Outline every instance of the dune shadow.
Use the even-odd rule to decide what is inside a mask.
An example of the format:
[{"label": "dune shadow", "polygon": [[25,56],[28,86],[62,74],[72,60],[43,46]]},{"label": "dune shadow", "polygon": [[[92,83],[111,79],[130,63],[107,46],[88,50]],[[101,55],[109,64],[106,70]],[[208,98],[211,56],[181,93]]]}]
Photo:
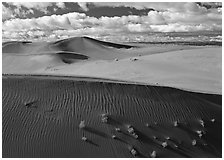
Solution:
[{"label": "dune shadow", "polygon": [[58,55],[61,60],[65,63],[70,64],[75,62],[75,60],[87,60],[89,57],[85,55],[74,53],[76,52],[57,52],[56,54]]}]

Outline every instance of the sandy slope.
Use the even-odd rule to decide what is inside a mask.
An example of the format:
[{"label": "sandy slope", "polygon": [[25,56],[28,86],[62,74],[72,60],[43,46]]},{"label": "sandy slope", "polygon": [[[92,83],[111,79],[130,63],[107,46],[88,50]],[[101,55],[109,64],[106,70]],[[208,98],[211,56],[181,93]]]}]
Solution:
[{"label": "sandy slope", "polygon": [[[56,77],[52,78],[47,77],[17,76],[3,76],[2,119],[2,144],[3,157],[127,157],[151,157],[154,150],[157,157],[221,157],[222,145],[221,122],[222,124],[221,101],[221,96],[217,95],[208,95],[189,92],[167,87],[112,83],[106,82],[74,80],[74,79]],[[79,124],[81,121],[85,121],[85,126]],[[82,140],[82,137],[87,137],[86,141]],[[121,131],[116,131],[117,127]],[[103,117],[102,118],[102,114],[107,114]],[[115,134],[115,138],[111,137]]]},{"label": "sandy slope", "polygon": [[[168,52],[160,54],[149,55],[137,57],[138,61],[133,61],[128,58],[117,61],[94,61],[87,63],[78,63],[67,67],[61,66],[55,67],[59,70],[55,71],[50,72],[52,73],[59,74],[70,74],[88,76],[102,77],[125,80],[129,80],[139,82],[162,85],[169,86],[202,92],[217,93],[221,94],[222,90],[221,86],[222,82],[221,69],[221,48],[205,48],[201,49],[187,50],[182,51]],[[44,71],[43,73],[49,73],[45,71]]]},{"label": "sandy slope", "polygon": [[[136,47],[129,45],[122,45],[99,41],[86,37],[77,37],[55,42],[43,43],[8,42],[3,43],[3,73],[42,74],[71,75],[88,76],[128,80],[139,82],[169,86],[202,92],[217,93],[221,93],[221,47],[196,47],[173,45],[149,45]],[[136,57],[136,61],[132,60]]]}]

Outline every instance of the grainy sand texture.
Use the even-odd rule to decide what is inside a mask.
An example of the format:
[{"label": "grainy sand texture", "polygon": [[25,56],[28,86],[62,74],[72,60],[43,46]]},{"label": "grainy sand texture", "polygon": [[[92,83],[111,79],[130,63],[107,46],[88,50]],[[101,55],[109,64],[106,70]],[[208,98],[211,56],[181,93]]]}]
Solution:
[{"label": "grainy sand texture", "polygon": [[[59,77],[49,78],[45,77],[19,76],[3,76],[3,157],[150,157],[155,150],[157,157],[221,157],[222,145],[221,140],[222,136],[221,131],[222,116],[221,109],[221,96],[217,95],[207,95],[179,90],[174,88],[144,85],[139,85],[116,83],[73,80],[63,79]],[[133,154],[134,150],[137,154]]]}]

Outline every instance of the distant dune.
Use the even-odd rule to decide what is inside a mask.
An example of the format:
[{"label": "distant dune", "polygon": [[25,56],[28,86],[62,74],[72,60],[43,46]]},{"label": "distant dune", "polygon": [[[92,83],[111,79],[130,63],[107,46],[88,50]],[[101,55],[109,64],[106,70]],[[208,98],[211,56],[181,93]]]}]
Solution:
[{"label": "distant dune", "polygon": [[221,94],[221,47],[207,46],[203,47],[186,45],[164,44],[141,44],[125,45],[101,41],[87,37],[75,37],[67,39],[61,40],[54,42],[19,42],[15,41],[2,43],[3,61],[2,70],[4,74],[37,74],[54,75],[87,76],[102,78],[109,78],[127,81],[133,81],[150,84],[155,84],[165,86],[170,86],[195,91]]},{"label": "distant dune", "polygon": [[221,95],[202,94],[184,91],[175,88],[144,85],[138,85],[115,82],[105,82],[96,80],[84,80],[72,78],[37,76],[9,76],[3,76],[2,101],[2,152],[3,158],[16,157],[92,157],[154,157],[218,157],[222,157],[222,120]]},{"label": "distant dune", "polygon": [[71,38],[58,41],[51,43],[57,48],[67,51],[72,51],[79,52],[79,51],[83,52],[84,50],[89,51],[93,50],[98,50],[100,48],[102,49],[106,47],[120,48],[124,48],[129,49],[134,47],[134,46],[119,44],[108,42],[98,40],[88,37],[73,37],[75,38]]},{"label": "distant dune", "polygon": [[11,42],[5,42],[2,46],[3,57],[4,65],[3,63],[4,73],[16,72],[18,73],[22,72],[26,72],[33,73],[38,72],[41,70],[46,70],[55,66],[60,66],[68,64],[71,64],[75,62],[80,62],[87,59],[96,60],[112,60],[118,57],[125,57],[125,55],[121,55],[115,51],[122,48],[127,49],[134,47],[132,46],[124,45],[100,41],[85,37],[77,37],[73,38],[62,40],[55,42],[46,43],[18,42],[15,41]]},{"label": "distant dune", "polygon": [[2,53],[22,53],[37,54],[55,52],[59,52],[63,51],[72,53],[73,52],[83,54],[92,58],[105,59],[111,59],[111,58],[116,56],[118,54],[114,53],[111,53],[114,51],[111,49],[122,49],[120,48],[128,49],[132,48],[135,46],[124,45],[101,41],[86,37],[73,37],[75,38],[66,39],[54,42],[44,43],[21,42],[7,42],[3,43]]}]

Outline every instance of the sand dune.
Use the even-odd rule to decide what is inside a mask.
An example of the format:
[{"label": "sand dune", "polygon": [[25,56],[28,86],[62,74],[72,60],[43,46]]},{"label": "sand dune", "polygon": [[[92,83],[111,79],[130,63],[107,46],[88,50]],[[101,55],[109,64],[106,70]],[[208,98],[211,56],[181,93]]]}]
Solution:
[{"label": "sand dune", "polygon": [[96,80],[86,81],[58,77],[52,78],[41,76],[12,76],[3,76],[2,105],[2,149],[3,157],[114,157],[149,157],[153,156],[160,157],[221,157],[222,149],[222,138],[221,125],[222,121],[221,102],[221,95],[202,94],[184,91],[168,87],[164,87],[145,85],[138,85],[110,82],[100,82]]},{"label": "sand dune", "polygon": [[125,45],[115,44],[107,42],[103,42],[89,38],[83,37],[74,37],[76,38],[67,39],[55,42],[43,43],[38,42],[34,43],[30,42],[7,42],[3,43],[3,49],[2,47],[3,57],[3,73],[36,73],[51,70],[56,71],[55,66],[65,66],[76,62],[80,62],[88,60],[112,60],[117,57],[121,58],[122,57],[127,57],[127,55],[122,55],[119,50],[122,48],[126,49],[132,46]]},{"label": "sand dune", "polygon": [[7,42],[3,43],[2,53],[26,53],[33,54],[48,53],[65,51],[66,52],[73,52],[83,54],[92,58],[99,59],[114,59],[114,58],[119,55],[113,50],[116,49],[122,49],[120,48],[128,49],[132,48],[135,46],[124,45],[106,42],[101,41],[93,39],[86,37],[76,37],[68,39],[67,39],[54,42],[44,43],[40,43],[20,42]]},{"label": "sand dune", "polygon": [[88,60],[89,57],[84,55],[73,52],[64,52],[60,51],[62,52],[44,53],[34,54],[30,55],[30,54],[6,55],[4,56],[3,54],[4,60],[3,68],[7,67],[8,69],[16,71],[20,71],[29,72],[31,73],[35,71],[42,70],[42,69],[46,70],[55,66],[65,65],[66,64],[70,64],[81,61]]},{"label": "sand dune", "polygon": [[83,54],[93,59],[98,60],[112,60],[115,58],[121,59],[142,54],[140,55],[145,55],[164,52],[168,51],[192,48],[188,46],[180,46],[166,45],[168,46],[161,45],[155,46],[157,45],[150,46],[150,48],[141,47],[142,45],[137,46],[129,45],[125,45],[108,42],[101,41],[87,37],[75,37],[68,39],[61,40],[54,42],[20,42],[16,41],[8,42],[4,42],[2,45],[2,50],[3,54],[8,55],[11,53],[10,55],[19,54],[26,54],[32,55],[45,53],[64,52],[72,52],[76,53]]},{"label": "sand dune", "polygon": [[[70,66],[64,67],[55,67],[59,70],[50,72],[50,74],[73,75],[84,76],[99,77],[115,79],[132,81],[157,85],[168,86],[194,91],[206,93],[211,93],[222,94],[222,56],[221,47],[207,48],[187,50],[167,52],[165,53],[149,55],[141,56],[136,56],[129,58],[125,58],[118,61],[111,61],[109,62],[100,60],[98,61],[90,61],[89,63],[79,64],[74,64]],[[48,74],[49,72],[42,71],[43,74]],[[138,60],[133,61],[134,57]]]},{"label": "sand dune", "polygon": [[122,48],[129,49],[134,47],[134,46],[119,44],[108,42],[98,40],[88,37],[73,37],[75,38],[71,38],[58,41],[52,43],[52,45],[56,45],[54,47],[64,50],[69,51],[76,51],[76,52],[81,50],[81,51],[85,50],[90,51],[90,49],[96,50],[100,48],[110,47],[117,48]]},{"label": "sand dune", "polygon": [[196,91],[221,94],[221,47],[196,47],[180,45],[160,45],[144,44],[124,45],[101,41],[86,37],[76,37],[53,42],[7,42],[3,43],[3,74],[43,74],[83,76],[88,76],[102,78],[108,78],[152,84],[157,84],[165,86],[169,86]]}]

